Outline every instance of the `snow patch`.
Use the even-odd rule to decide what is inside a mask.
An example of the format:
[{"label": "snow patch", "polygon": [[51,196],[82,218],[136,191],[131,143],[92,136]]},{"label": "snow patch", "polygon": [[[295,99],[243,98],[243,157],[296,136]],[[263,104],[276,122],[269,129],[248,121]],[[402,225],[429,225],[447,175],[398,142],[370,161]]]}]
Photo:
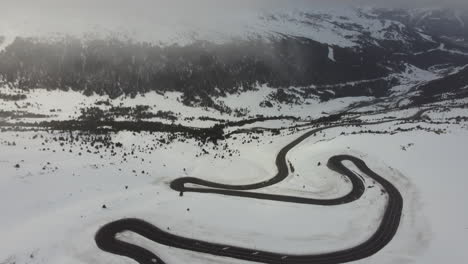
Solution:
[{"label": "snow patch", "polygon": [[334,55],[334,50],[330,45],[328,48],[328,57],[331,61],[336,62]]}]

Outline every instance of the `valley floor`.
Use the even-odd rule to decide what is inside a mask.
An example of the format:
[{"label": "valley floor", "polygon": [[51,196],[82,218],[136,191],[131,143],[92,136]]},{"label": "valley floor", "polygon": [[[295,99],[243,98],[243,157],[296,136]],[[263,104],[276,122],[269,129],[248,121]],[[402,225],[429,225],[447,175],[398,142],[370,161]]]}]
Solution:
[{"label": "valley floor", "polygon": [[[219,145],[208,143],[201,149],[197,140],[189,139],[164,145],[158,143],[159,133],[144,133],[120,132],[111,134],[111,141],[122,143],[121,147],[110,148],[92,146],[68,133],[37,131],[4,131],[0,133],[0,201],[0,211],[4,217],[0,218],[0,264],[25,263],[67,263],[71,264],[98,263],[135,263],[133,260],[109,254],[98,249],[94,241],[94,235],[100,226],[117,219],[132,217],[143,219],[174,234],[208,241],[291,254],[322,253],[350,247],[368,238],[378,228],[387,198],[367,177],[350,163],[346,165],[366,179],[367,190],[362,198],[352,203],[330,207],[303,205],[188,192],[183,197],[169,188],[169,182],[180,177],[191,176],[227,184],[247,184],[271,178],[276,172],[274,160],[279,149],[307,131],[306,127],[295,131],[284,130],[279,134],[265,133],[257,139],[250,139],[243,134],[227,139]],[[352,126],[332,128],[309,138],[289,152],[287,158],[295,169],[286,180],[275,186],[266,188],[263,192],[319,198],[340,197],[351,189],[350,184],[340,175],[326,168],[327,159],[336,154],[351,154],[364,160],[370,168],[387,179],[399,189],[404,199],[402,222],[396,235],[390,244],[373,256],[357,263],[462,263],[468,256],[464,244],[468,229],[468,213],[463,208],[463,202],[468,200],[466,172],[468,165],[465,161],[468,151],[464,143],[468,141],[468,124],[464,121],[438,124],[420,121],[406,124],[396,122],[358,127]],[[168,263],[249,263],[240,261],[191,252],[159,245],[131,233],[121,233],[119,239],[145,246]],[[430,112],[423,114],[434,121],[448,120],[456,116],[468,116],[467,108]],[[415,112],[398,111],[387,115],[408,116]],[[56,139],[61,137],[72,139],[64,142]],[[397,131],[393,134],[375,133]]]}]

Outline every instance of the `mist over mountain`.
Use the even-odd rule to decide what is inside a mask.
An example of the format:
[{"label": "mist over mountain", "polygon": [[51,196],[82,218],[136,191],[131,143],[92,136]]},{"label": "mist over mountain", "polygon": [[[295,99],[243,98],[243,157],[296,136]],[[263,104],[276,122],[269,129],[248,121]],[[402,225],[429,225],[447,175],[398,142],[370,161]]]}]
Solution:
[{"label": "mist over mountain", "polygon": [[[95,93],[113,98],[123,95],[134,96],[152,91],[181,91],[184,104],[210,107],[223,111],[223,107],[215,102],[216,98],[256,89],[260,85],[293,91],[298,98],[317,97],[323,100],[352,96],[386,97],[392,94],[392,87],[406,83],[406,73],[418,70],[443,76],[468,63],[468,32],[465,27],[468,23],[467,13],[450,9],[431,9],[359,8],[333,3],[312,6],[300,1],[282,10],[280,1],[267,6],[260,1],[253,7],[245,2],[224,6],[236,11],[228,14],[221,11],[222,6],[206,1],[209,11],[204,5],[194,7],[192,17],[179,13],[175,17],[167,16],[180,8],[180,4],[164,5],[164,10],[148,10],[124,21],[135,27],[135,21],[146,24],[139,33],[128,31],[84,31],[80,34],[57,33],[52,35],[39,31],[34,34],[5,35],[0,56],[0,77],[3,82],[22,89],[42,88],[81,91],[88,95]],[[85,5],[81,3],[70,6],[56,2],[57,18],[63,20],[69,11],[78,12],[76,17],[71,16],[71,22],[80,20],[79,14],[93,6],[86,23],[97,17],[113,25],[112,17],[118,18],[119,12],[109,12],[105,3]],[[172,23],[178,23],[177,27],[167,27],[168,31],[160,31],[160,25],[149,26],[151,20],[166,21],[165,27]],[[209,16],[210,24],[198,18],[199,14],[212,12],[223,19],[219,21],[214,17]],[[192,19],[199,22],[195,24],[189,23]],[[42,27],[46,24],[41,21],[38,25]],[[293,89],[289,87],[298,87],[301,92]],[[306,9],[299,10],[300,5]]]},{"label": "mist over mountain", "polygon": [[442,3],[432,0],[394,1],[345,0],[318,1],[292,0],[293,1],[265,0],[216,1],[212,0],[189,1],[181,0],[172,1],[162,0],[139,0],[135,1],[115,0],[92,1],[88,0],[78,1],[43,0],[33,1],[21,0],[17,1],[5,0],[0,3],[2,14],[0,18],[0,30],[7,35],[36,35],[59,33],[80,35],[91,32],[107,33],[112,32],[126,33],[143,40],[160,41],[165,42],[180,41],[181,36],[190,33],[193,37],[204,38],[213,33],[237,36],[247,30],[259,15],[271,13],[289,13],[297,11],[308,12],[321,12],[328,13],[333,12],[350,13],[354,9],[385,7],[395,9],[415,9],[424,10],[436,8],[449,8],[455,10],[462,10],[468,6],[465,1],[457,0],[449,0]]}]

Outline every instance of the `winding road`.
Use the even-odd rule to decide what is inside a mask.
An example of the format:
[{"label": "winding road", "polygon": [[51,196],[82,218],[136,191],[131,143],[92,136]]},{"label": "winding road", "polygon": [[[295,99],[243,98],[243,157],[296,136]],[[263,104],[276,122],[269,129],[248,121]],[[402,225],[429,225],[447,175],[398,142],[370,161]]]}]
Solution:
[{"label": "winding road", "polygon": [[[313,129],[305,133],[281,149],[276,158],[277,173],[273,178],[257,183],[245,185],[230,185],[217,183],[191,177],[179,178],[170,183],[170,187],[177,192],[189,192],[208,193],[257,199],[272,200],[281,202],[328,206],[336,205],[353,202],[361,197],[365,190],[364,184],[361,178],[343,165],[343,161],[350,161],[364,173],[381,185],[388,196],[386,207],[381,221],[375,233],[365,241],[353,247],[333,252],[321,254],[299,255],[265,251],[229,245],[208,242],[175,235],[167,232],[149,223],[139,219],[122,219],[107,224],[100,228],[94,237],[99,248],[107,252],[131,258],[141,264],[166,263],[149,250],[117,239],[116,234],[126,231],[131,231],[160,244],[177,248],[219,256],[263,263],[280,264],[332,264],[349,262],[369,257],[387,245],[395,235],[399,226],[403,205],[403,198],[397,189],[388,181],[370,169],[362,159],[348,155],[339,155],[331,157],[326,165],[331,169],[349,178],[352,184],[352,190],[347,194],[341,197],[333,199],[318,199],[252,192],[255,190],[276,184],[284,180],[290,174],[286,156],[290,150],[309,137],[323,130],[343,125],[334,125]],[[400,120],[411,120],[419,118],[425,110],[421,110],[411,117],[399,119]],[[361,123],[361,125],[367,125],[384,123],[388,121]],[[186,187],[187,183],[192,187]],[[193,185],[202,186],[198,188]]]}]

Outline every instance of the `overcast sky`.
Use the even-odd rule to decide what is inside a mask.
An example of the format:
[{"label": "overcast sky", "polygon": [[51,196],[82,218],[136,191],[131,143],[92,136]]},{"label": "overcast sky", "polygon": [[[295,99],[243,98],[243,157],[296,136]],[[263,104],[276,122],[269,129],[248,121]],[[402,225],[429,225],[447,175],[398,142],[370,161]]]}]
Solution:
[{"label": "overcast sky", "polygon": [[16,34],[20,32],[38,32],[42,30],[47,30],[59,32],[63,31],[67,32],[77,29],[83,30],[88,29],[92,32],[91,26],[109,29],[112,25],[117,32],[119,27],[156,28],[164,23],[166,30],[171,30],[171,26],[182,25],[217,26],[221,28],[232,21],[240,21],[252,14],[274,10],[298,9],[302,10],[336,6],[344,7],[351,6],[357,7],[367,5],[372,5],[408,8],[447,7],[468,8],[468,0],[328,0],[0,0],[0,35]]},{"label": "overcast sky", "polygon": [[305,5],[313,6],[318,5],[323,5],[331,2],[340,3],[349,3],[356,6],[363,4],[398,7],[428,7],[432,6],[443,7],[468,7],[468,1],[464,0],[235,0],[237,1],[229,0],[1,0],[0,3],[2,10],[7,7],[15,7],[23,9],[27,9],[40,8],[44,9],[49,8],[77,8],[90,10],[107,8],[111,10],[115,10],[121,8],[138,8],[139,6],[145,8],[157,8],[190,7],[197,7],[206,8],[210,6],[214,6],[236,8],[240,7],[253,8],[268,8],[271,6],[284,6]]}]

